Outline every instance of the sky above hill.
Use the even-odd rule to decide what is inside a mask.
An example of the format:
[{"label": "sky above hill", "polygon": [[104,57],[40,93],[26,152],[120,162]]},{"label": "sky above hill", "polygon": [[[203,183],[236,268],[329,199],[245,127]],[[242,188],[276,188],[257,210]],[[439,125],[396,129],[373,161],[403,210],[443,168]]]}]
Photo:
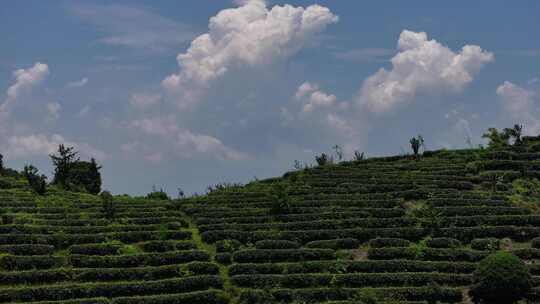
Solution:
[{"label": "sky above hill", "polygon": [[481,135],[489,127],[503,128],[517,122],[522,123],[526,134],[540,134],[540,1],[479,1],[277,1],[247,0],[69,1],[9,0],[3,2],[0,12],[0,149],[8,166],[20,169],[25,163],[33,163],[49,176],[52,170],[48,156],[61,143],[76,146],[83,158],[94,157],[103,165],[104,186],[116,193],[144,194],[155,185],[174,195],[179,187],[188,193],[201,192],[209,185],[221,182],[241,182],[279,175],[292,168],[295,160],[311,164],[316,153],[331,152],[334,144],[343,147],[345,158],[351,158],[355,150],[366,152],[367,156],[408,153],[410,137],[422,133],[428,149],[469,147],[484,143]]}]

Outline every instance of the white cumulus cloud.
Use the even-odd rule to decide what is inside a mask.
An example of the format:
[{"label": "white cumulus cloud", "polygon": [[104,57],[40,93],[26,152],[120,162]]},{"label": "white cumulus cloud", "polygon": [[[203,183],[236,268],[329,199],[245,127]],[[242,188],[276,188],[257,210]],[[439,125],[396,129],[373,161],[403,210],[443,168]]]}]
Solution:
[{"label": "white cumulus cloud", "polygon": [[329,108],[337,104],[337,98],[335,95],[326,93],[320,90],[318,85],[309,82],[305,82],[299,86],[295,94],[295,98],[300,101],[304,103],[302,111],[305,113],[312,112],[314,109],[324,107]]},{"label": "white cumulus cloud", "polygon": [[173,116],[167,117],[147,118],[135,120],[130,123],[130,127],[138,130],[148,135],[154,135],[159,137],[166,143],[172,146],[173,150],[181,157],[191,157],[198,153],[214,155],[221,159],[234,160],[243,160],[248,158],[247,155],[225,145],[218,139],[212,136],[195,133],[188,129],[180,127],[176,122]]},{"label": "white cumulus cloud", "polygon": [[21,93],[32,88],[42,82],[46,77],[49,73],[48,65],[38,62],[31,67],[27,69],[18,69],[13,72],[13,76],[15,79],[15,83],[8,88],[7,93],[7,98],[4,103],[0,105],[0,111],[5,112],[9,110],[9,106],[18,98]]},{"label": "white cumulus cloud", "polygon": [[193,40],[187,51],[178,55],[177,60],[180,69],[179,73],[170,75],[162,81],[162,86],[170,93],[174,94],[180,109],[191,106],[197,102],[214,80],[224,76],[231,68],[245,66],[259,66],[269,64],[279,59],[286,58],[296,53],[329,25],[338,21],[338,17],[327,8],[319,5],[313,5],[306,7],[294,7],[290,5],[276,6],[268,8],[263,0],[239,1],[240,7],[223,10],[209,20],[209,31]]},{"label": "white cumulus cloud", "polygon": [[9,158],[24,158],[41,155],[48,155],[56,152],[58,145],[63,144],[68,146],[72,146],[84,156],[87,157],[92,157],[101,160],[106,159],[107,157],[106,153],[94,147],[87,143],[81,143],[68,141],[62,136],[58,134],[54,134],[50,136],[43,134],[32,134],[28,135],[15,135],[7,137],[2,145],[4,155]]},{"label": "white cumulus cloud", "polygon": [[410,101],[420,92],[446,91],[453,92],[460,92],[472,81],[474,77],[486,63],[493,61],[494,57],[492,53],[482,50],[478,45],[464,45],[458,54],[435,40],[429,40],[426,32],[415,32],[404,30],[399,37],[398,46],[399,51],[391,60],[392,67],[389,71],[383,68],[365,80],[360,90],[357,102],[371,111],[376,112],[388,111],[396,106]]},{"label": "white cumulus cloud", "polygon": [[524,133],[531,135],[536,135],[540,134],[540,112],[538,108],[540,105],[538,92],[519,86],[508,81],[506,81],[495,90],[502,103],[502,109],[505,115],[512,119],[514,123],[523,124],[524,128]]}]

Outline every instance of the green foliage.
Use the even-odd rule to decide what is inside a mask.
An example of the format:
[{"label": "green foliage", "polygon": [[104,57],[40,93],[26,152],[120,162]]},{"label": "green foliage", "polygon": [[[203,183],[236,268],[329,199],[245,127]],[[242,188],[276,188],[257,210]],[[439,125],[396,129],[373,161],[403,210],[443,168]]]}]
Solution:
[{"label": "green foliage", "polygon": [[514,145],[520,146],[523,142],[521,137],[522,133],[523,127],[524,126],[516,124],[512,127],[514,128],[505,128],[503,131],[504,134],[507,134],[508,137],[514,139]]},{"label": "green foliage", "polygon": [[482,135],[482,138],[485,138],[489,140],[488,147],[493,149],[494,148],[503,148],[509,145],[510,134],[508,132],[502,131],[504,132],[499,132],[499,130],[495,128],[489,128],[487,132]]},{"label": "green foliage", "polygon": [[288,211],[291,206],[291,201],[288,195],[286,185],[283,183],[276,183],[272,185],[270,196],[270,199],[272,204],[271,206],[270,213],[274,215],[284,214],[288,212]]},{"label": "green foliage", "polygon": [[123,255],[132,255],[136,254],[141,253],[141,250],[135,246],[133,245],[122,245],[117,251],[118,254]]},{"label": "green foliage", "polygon": [[147,199],[156,200],[170,200],[170,198],[166,192],[165,192],[161,187],[159,191],[154,185],[152,192],[148,193],[146,196]]},{"label": "green foliage", "polygon": [[421,203],[416,205],[410,210],[409,215],[417,220],[421,227],[428,229],[430,231],[436,231],[441,227],[442,221],[441,217],[442,217],[441,213],[434,208],[425,204]]},{"label": "green foliage", "polygon": [[488,256],[480,262],[477,269],[473,275],[473,280],[474,284],[470,291],[470,295],[475,303],[504,304],[516,303],[524,297],[531,287],[531,278],[527,266],[519,258],[512,254],[507,252],[498,252]]},{"label": "green foliage", "polygon": [[327,153],[323,153],[315,156],[315,159],[318,166],[323,166],[335,163],[333,157],[326,154]]},{"label": "green foliage", "polygon": [[100,195],[102,202],[102,206],[103,212],[104,212],[107,219],[111,220],[115,218],[116,212],[116,208],[114,202],[114,200],[112,194],[108,191],[103,191]]},{"label": "green foliage", "polygon": [[58,185],[67,190],[78,192],[87,192],[93,194],[98,194],[101,190],[101,175],[99,171],[101,168],[93,158],[88,162],[86,161],[79,161],[78,152],[74,150],[74,147],[67,147],[60,143],[57,154],[51,154],[50,157],[55,168],[54,177],[51,184]]},{"label": "green foliage", "polygon": [[372,289],[366,288],[360,290],[358,294],[353,299],[355,303],[362,304],[376,304],[380,303],[380,301],[379,297],[376,292]]},{"label": "green foliage", "polygon": [[52,184],[56,184],[65,185],[68,179],[69,175],[69,171],[74,162],[79,161],[78,152],[74,150],[74,147],[67,147],[60,143],[57,154],[53,154],[49,155],[52,161],[55,168],[55,172],[54,177]]},{"label": "green foliage", "polygon": [[91,194],[98,194],[101,190],[101,175],[99,171],[102,167],[97,165],[96,161],[92,158],[90,162],[82,161],[77,161],[72,164],[69,170],[68,176],[64,184],[68,190],[80,192],[87,192]]},{"label": "green foliage", "polygon": [[38,169],[32,165],[25,165],[24,169],[23,170],[23,175],[27,180],[30,186],[37,194],[42,195],[46,193],[46,185],[47,187],[46,178],[48,178],[44,175],[39,175],[38,173]]}]

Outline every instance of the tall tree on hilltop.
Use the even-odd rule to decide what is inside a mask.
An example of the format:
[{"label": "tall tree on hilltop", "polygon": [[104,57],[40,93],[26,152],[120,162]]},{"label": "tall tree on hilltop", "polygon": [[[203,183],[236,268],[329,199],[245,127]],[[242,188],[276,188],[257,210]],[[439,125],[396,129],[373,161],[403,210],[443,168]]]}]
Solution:
[{"label": "tall tree on hilltop", "polygon": [[67,147],[62,144],[60,144],[56,155],[50,155],[52,162],[55,167],[54,178],[52,184],[58,185],[67,190],[81,192],[87,192],[93,194],[98,194],[101,190],[102,181],[100,172],[101,166],[99,166],[94,158],[89,161],[81,161],[78,156],[78,152],[72,147]]},{"label": "tall tree on hilltop", "polygon": [[66,186],[66,182],[69,176],[69,172],[75,162],[79,161],[78,152],[74,150],[74,147],[67,147],[62,144],[60,144],[57,151],[58,155],[53,154],[49,155],[55,167],[54,177],[52,183],[52,184],[56,184]]},{"label": "tall tree on hilltop", "polygon": [[410,139],[410,141],[411,147],[415,156],[417,156],[419,153],[419,149],[424,146],[424,140],[422,136],[420,135],[416,136],[418,137],[414,137]]},{"label": "tall tree on hilltop", "polygon": [[513,138],[514,138],[514,145],[521,145],[522,143],[521,135],[522,135],[523,126],[521,125],[516,124],[512,127],[514,128],[506,128],[504,129],[504,133],[507,134],[508,137]]}]

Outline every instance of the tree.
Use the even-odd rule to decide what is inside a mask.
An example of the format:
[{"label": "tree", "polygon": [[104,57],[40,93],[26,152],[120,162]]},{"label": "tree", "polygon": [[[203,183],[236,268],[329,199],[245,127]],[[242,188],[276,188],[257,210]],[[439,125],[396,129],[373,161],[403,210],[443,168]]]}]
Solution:
[{"label": "tree", "polygon": [[58,148],[58,155],[53,154],[49,155],[52,161],[55,168],[54,176],[52,184],[64,186],[66,185],[66,182],[69,176],[69,172],[72,166],[75,162],[79,161],[78,152],[74,150],[74,147],[67,147],[62,144],[60,144]]},{"label": "tree", "polygon": [[507,146],[511,135],[506,132],[499,132],[499,130],[495,128],[489,128],[487,132],[482,135],[482,138],[486,138],[490,141],[489,142],[488,144],[489,148],[499,148]]},{"label": "tree", "polygon": [[475,303],[490,304],[508,304],[515,303],[524,297],[531,287],[531,276],[526,265],[521,259],[510,253],[501,251],[488,256],[481,261],[473,275],[473,285],[469,293]]},{"label": "tree", "polygon": [[103,191],[100,195],[102,202],[103,211],[105,214],[106,218],[110,220],[114,219],[116,212],[116,210],[112,194],[108,191]]},{"label": "tree", "polygon": [[169,196],[168,195],[161,187],[158,191],[155,185],[152,188],[152,192],[148,193],[146,197],[147,199],[158,200],[170,200]]},{"label": "tree", "polygon": [[66,189],[74,191],[85,191],[92,194],[98,194],[101,190],[102,181],[100,171],[101,167],[96,163],[95,159],[92,158],[90,162],[84,161],[77,161],[71,164],[64,185]]},{"label": "tree", "polygon": [[62,187],[67,190],[81,192],[87,192],[93,194],[98,194],[101,190],[101,175],[99,171],[102,167],[98,165],[94,158],[89,161],[79,161],[78,152],[74,150],[74,147],[66,147],[62,144],[59,144],[57,155],[50,155],[52,161],[55,168],[55,174],[52,184],[60,185]]},{"label": "tree", "polygon": [[318,165],[321,166],[322,166],[333,163],[333,158],[324,153],[320,154],[322,155],[315,156],[315,159]]},{"label": "tree", "polygon": [[523,129],[522,125],[515,124],[513,127],[514,128],[505,128],[504,130],[504,134],[506,134],[509,138],[513,138],[514,140],[514,145],[521,145],[522,143],[521,134],[522,136],[522,129]]},{"label": "tree", "polygon": [[410,139],[410,141],[411,147],[415,156],[417,156],[419,152],[420,147],[423,147],[424,145],[424,140],[422,136],[420,135],[416,136],[418,137],[414,137]]},{"label": "tree", "polygon": [[3,157],[2,153],[1,155],[0,153],[0,172],[4,170]]},{"label": "tree", "polygon": [[46,181],[47,177],[44,175],[39,175],[38,173],[38,169],[32,165],[25,165],[23,171],[23,175],[27,180],[30,186],[34,191],[40,195],[41,195],[45,194],[46,190]]}]

